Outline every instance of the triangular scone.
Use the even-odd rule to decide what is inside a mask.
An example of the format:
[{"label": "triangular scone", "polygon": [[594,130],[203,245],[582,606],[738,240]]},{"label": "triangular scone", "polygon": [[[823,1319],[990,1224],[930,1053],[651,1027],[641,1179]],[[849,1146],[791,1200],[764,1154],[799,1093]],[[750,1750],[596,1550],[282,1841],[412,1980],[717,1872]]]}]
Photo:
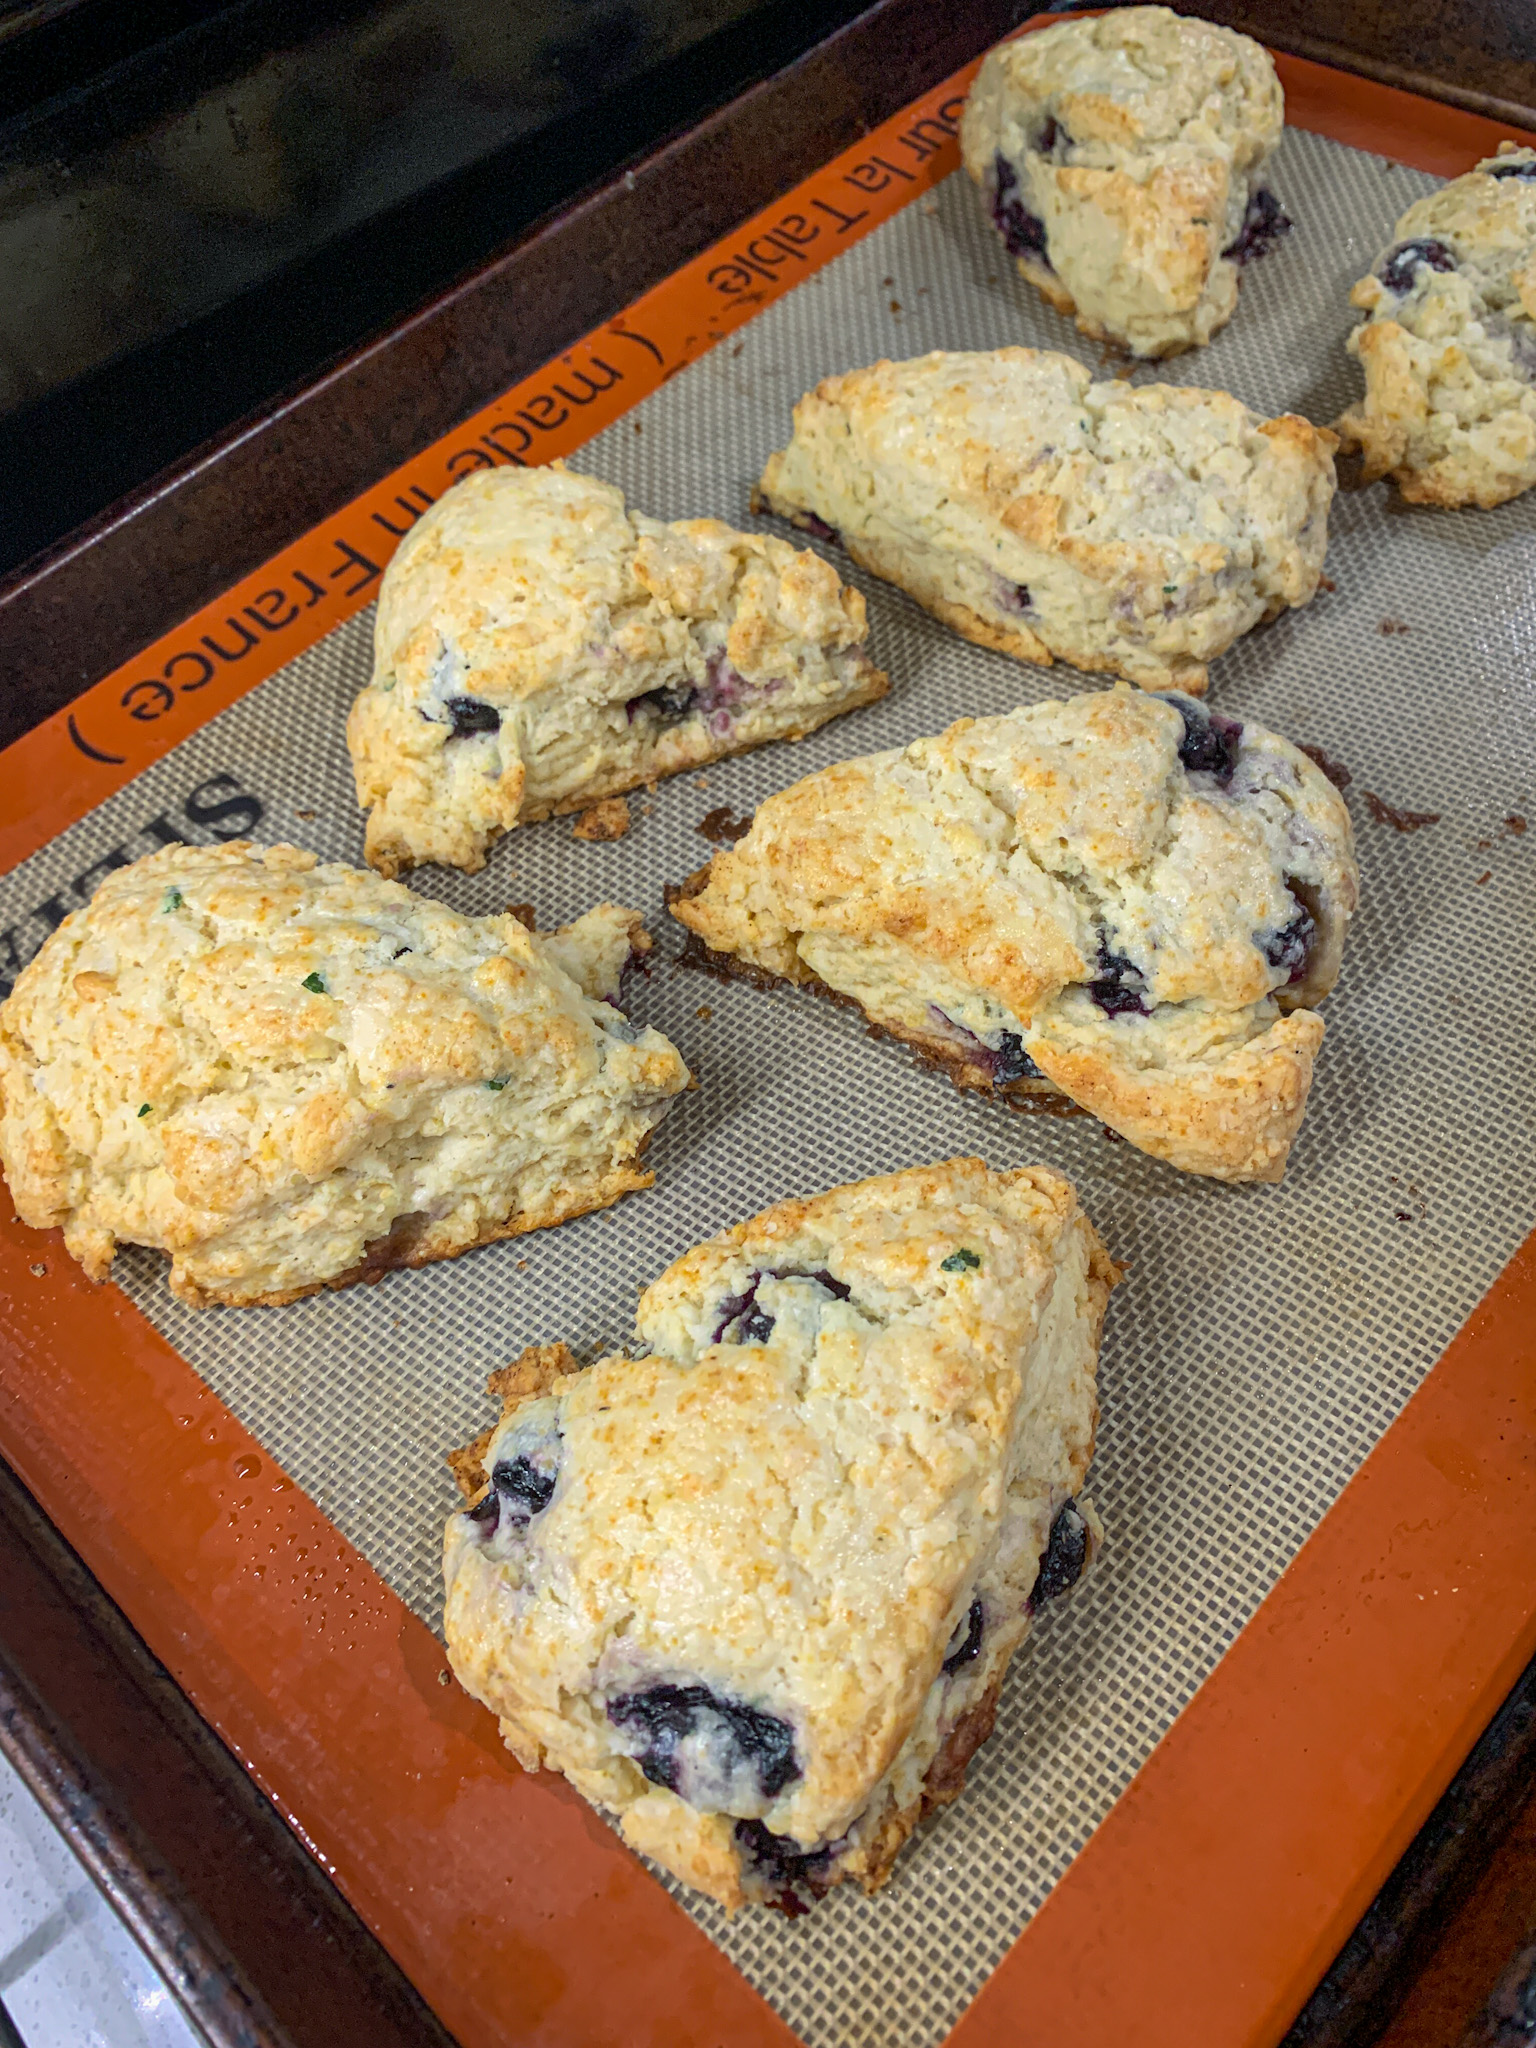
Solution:
[{"label": "triangular scone", "polygon": [[1004,43],[987,55],[972,86],[960,123],[964,167],[986,194],[995,223],[1023,276],[1091,338],[1114,341],[1140,357],[1164,357],[1207,342],[1235,310],[1241,267],[1291,226],[1263,182],[1267,161],[1281,140],[1285,101],[1269,53],[1248,36],[1153,5],[1067,22]]},{"label": "triangular scone", "polygon": [[753,503],[842,546],[867,570],[899,586],[966,638],[1025,660],[1111,673],[1146,686],[1204,693],[1208,664],[1259,622],[1312,599],[1323,567],[1334,482],[1334,436],[1291,413],[1266,421],[1225,392],[1094,380],[1079,362],[1054,352],[1009,348],[884,363],[826,379],[796,404],[792,442],[769,459]]},{"label": "triangular scone", "polygon": [[886,694],[888,679],[866,659],[864,600],[814,553],[705,519],[666,524],[627,509],[620,489],[555,465],[479,471],[458,484],[412,528],[385,574],[377,608],[374,676],[354,704],[347,729],[360,805],[371,809],[365,846],[369,863],[387,876],[430,861],[478,871],[491,844],[513,828],[778,739],[799,738],[840,713]]},{"label": "triangular scone", "polygon": [[1280,1179],[1302,1116],[1323,1024],[1311,1008],[1333,985],[1358,886],[1349,816],[1336,790],[1300,749],[1256,726],[1212,715],[1190,698],[1144,696],[1123,688],[960,723],[900,750],[838,764],[766,800],[747,834],[679,892],[673,913],[715,953],[754,971],[825,986],[857,1001],[872,1020],[950,1066],[959,1082],[1019,1096],[1051,1084],[1145,1150],[1186,1170],[1233,1181]]},{"label": "triangular scone", "polygon": [[51,935],[0,1008],[0,1159],[21,1219],[36,1229],[62,1225],[66,1247],[94,1279],[105,1279],[120,1241],[169,1251],[171,1290],[189,1305],[275,1303],[435,1260],[603,1207],[652,1181],[637,1156],[689,1074],[674,1046],[658,1031],[633,1027],[614,1006],[624,965],[651,945],[637,914],[606,904],[559,933],[536,939],[514,916],[466,917],[375,876],[284,845],[262,850],[242,844],[172,847],[116,871]]},{"label": "triangular scone", "polygon": [[495,1432],[453,1462],[472,1504],[447,1524],[445,1633],[459,1682],[498,1714],[507,1743],[528,1767],[552,1766],[618,1820],[630,1843],[730,1909],[749,1899],[795,1911],[847,1877],[875,1890],[923,1814],[959,1795],[969,1758],[990,1731],[1005,1668],[1041,1604],[1074,1583],[1097,1544],[1097,1523],[1079,1495],[1093,1450],[1097,1345],[1115,1269],[1066,1181],[1044,1168],[995,1173],[977,1159],[958,1159],[783,1202],[686,1254],[644,1292],[637,1312],[641,1357],[611,1356],[581,1372],[564,1347],[542,1347],[491,1382],[506,1406]]},{"label": "triangular scone", "polygon": [[1495,507],[1536,485],[1536,150],[1505,141],[1496,155],[1417,202],[1402,215],[1370,275],[1355,284],[1350,301],[1369,315],[1345,342],[1366,373],[1366,395],[1335,424],[1346,445],[1360,449],[1367,481],[1390,474],[1410,502],[1448,507]]}]

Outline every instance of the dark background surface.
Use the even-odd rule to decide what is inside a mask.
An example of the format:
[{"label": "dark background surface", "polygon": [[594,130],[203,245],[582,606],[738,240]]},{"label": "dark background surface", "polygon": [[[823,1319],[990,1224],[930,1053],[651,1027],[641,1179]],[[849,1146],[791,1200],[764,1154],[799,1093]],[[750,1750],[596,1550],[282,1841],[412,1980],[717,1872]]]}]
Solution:
[{"label": "dark background surface", "polygon": [[214,0],[37,0],[0,9],[0,576],[132,489],[435,294],[558,204],[788,62],[861,11],[862,0]]}]

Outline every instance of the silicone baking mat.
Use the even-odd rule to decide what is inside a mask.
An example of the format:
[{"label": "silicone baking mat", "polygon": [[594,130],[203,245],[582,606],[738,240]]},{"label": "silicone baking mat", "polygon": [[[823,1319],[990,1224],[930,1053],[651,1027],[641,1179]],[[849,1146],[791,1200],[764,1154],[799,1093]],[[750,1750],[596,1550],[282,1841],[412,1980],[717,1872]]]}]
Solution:
[{"label": "silicone baking mat", "polygon": [[[922,1830],[875,1901],[844,1887],[801,1923],[750,1910],[732,1920],[674,1886],[683,1908],[808,2048],[928,2048],[944,2039],[1536,1224],[1536,1095],[1510,941],[1530,920],[1536,739],[1536,500],[1481,514],[1415,513],[1383,488],[1340,494],[1333,513],[1326,589],[1309,608],[1247,638],[1214,667],[1212,703],[1319,748],[1348,770],[1364,886],[1303,1132],[1281,1188],[1231,1189],[1174,1174],[1082,1119],[1032,1118],[954,1089],[829,1005],[702,979],[682,967],[661,892],[709,857],[699,824],[721,804],[739,813],[824,763],[938,730],[951,720],[1100,685],[973,648],[829,551],[864,594],[891,696],[793,747],[775,747],[631,798],[633,829],[615,844],[578,843],[567,819],[517,831],[476,878],[427,869],[411,885],[474,914],[531,901],[544,929],[608,898],[645,911],[659,955],[631,1010],[673,1037],[700,1078],[651,1146],[657,1187],[609,1212],[431,1269],[274,1311],[189,1311],[170,1299],[159,1256],[125,1248],[114,1276],[131,1303],[421,1623],[438,1627],[440,1524],[456,1500],[441,1454],[490,1419],[482,1380],[524,1344],[566,1338],[583,1356],[626,1339],[637,1289],[694,1241],[782,1196],[965,1151],[1003,1167],[1039,1159],[1067,1172],[1130,1277],[1113,1304],[1101,1361],[1102,1422],[1090,1489],[1109,1536],[1099,1567],[1025,1644],[963,1800]],[[79,706],[50,741],[129,777],[0,880],[0,924],[16,961],[112,867],[174,837],[291,839],[335,860],[362,861],[343,722],[370,665],[371,604],[248,689],[238,663],[268,658],[267,635],[367,598],[392,540],[469,460],[535,459],[553,416],[575,447],[584,406],[615,414],[576,459],[658,517],[709,514],[749,526],[748,492],[800,393],[825,375],[883,357],[1020,342],[1098,357],[1017,278],[953,154],[954,81],[701,269],[702,299],[733,336],[657,383],[667,344],[640,311],[445,447],[430,483],[417,464],[357,520],[297,555]],[[1296,231],[1247,275],[1237,317],[1209,348],[1133,378],[1225,387],[1259,410],[1332,419],[1356,392],[1347,292],[1432,175],[1292,126],[1272,175]],[[259,1591],[279,1543],[253,1490],[232,1496],[225,1619]],[[346,1638],[345,1573],[312,1585],[314,1624]],[[182,739],[175,706],[188,686],[230,699]],[[626,1854],[587,1823],[597,1864]],[[481,1941],[530,1936],[486,1915]],[[657,388],[629,404],[640,368]]]}]

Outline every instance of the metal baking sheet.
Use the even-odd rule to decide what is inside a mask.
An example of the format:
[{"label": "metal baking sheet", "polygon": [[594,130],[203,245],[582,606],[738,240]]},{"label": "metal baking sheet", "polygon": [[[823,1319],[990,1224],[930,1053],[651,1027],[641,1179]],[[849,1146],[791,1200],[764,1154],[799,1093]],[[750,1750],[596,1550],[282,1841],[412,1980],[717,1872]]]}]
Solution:
[{"label": "metal baking sheet", "polygon": [[[171,1300],[159,1256],[125,1249],[115,1274],[132,1299],[423,1620],[438,1626],[440,1524],[456,1499],[441,1453],[489,1420],[483,1376],[526,1344],[565,1338],[584,1356],[628,1336],[637,1289],[698,1239],[780,1197],[964,1150],[1002,1167],[1039,1159],[1066,1172],[1130,1277],[1112,1307],[1101,1363],[1102,1425],[1090,1489],[1109,1536],[1096,1572],[1025,1644],[964,1798],[922,1830],[874,1901],[844,1887],[803,1921],[682,1903],[810,2048],[930,2048],[941,2040],[1536,1221],[1529,1163],[1536,1095],[1511,938],[1529,923],[1536,741],[1536,500],[1462,514],[1414,511],[1382,487],[1337,498],[1327,568],[1336,588],[1246,640],[1214,666],[1211,703],[1322,749],[1349,768],[1364,886],[1304,1128],[1282,1187],[1233,1189],[1184,1177],[1108,1139],[1093,1120],[1032,1117],[957,1091],[843,1012],[805,997],[716,984],[681,968],[661,892],[709,857],[698,823],[722,803],[740,811],[823,764],[939,730],[950,720],[1098,686],[1070,670],[1036,671],[967,644],[829,550],[869,601],[874,656],[894,677],[890,697],[792,747],[775,747],[632,799],[634,829],[611,845],[576,842],[567,819],[517,831],[476,878],[426,869],[411,886],[476,914],[531,900],[546,928],[607,897],[642,908],[659,940],[659,961],[632,1009],[670,1034],[701,1078],[650,1148],[658,1186],[615,1210],[386,1283],[271,1310],[189,1312]],[[1016,276],[969,181],[958,172],[800,285],[582,449],[575,460],[661,518],[708,514],[749,526],[748,492],[800,393],[822,376],[884,357],[1020,342],[1099,357]],[[243,830],[360,863],[363,846],[342,729],[369,662],[371,611],[292,661],[0,882],[2,927],[167,817],[198,839]],[[1347,291],[1431,177],[1318,136],[1290,130],[1273,178],[1297,231],[1247,276],[1237,317],[1209,348],[1134,376],[1225,387],[1259,410],[1331,419],[1355,393]],[[1436,823],[1400,831],[1392,811],[1436,815]]]}]

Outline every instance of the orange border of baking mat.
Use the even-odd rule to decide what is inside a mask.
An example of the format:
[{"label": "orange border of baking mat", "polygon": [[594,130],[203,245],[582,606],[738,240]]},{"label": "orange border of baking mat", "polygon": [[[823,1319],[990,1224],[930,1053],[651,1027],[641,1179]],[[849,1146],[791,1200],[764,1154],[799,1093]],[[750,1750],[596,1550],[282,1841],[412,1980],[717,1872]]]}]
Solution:
[{"label": "orange border of baking mat", "polygon": [[[792,2033],[561,1779],[521,1774],[502,1750],[490,1717],[444,1680],[441,1647],[124,1295],[88,1283],[51,1234],[0,1219],[0,1445],[49,1514],[466,2048],[524,2044],[792,2048]],[[1261,2048],[1277,2039],[1536,1645],[1536,1382],[1528,1333],[1536,1322],[1536,1235],[1532,1235],[1055,1888],[953,2033],[954,2048],[1002,2042],[1086,2048]],[[956,164],[950,108],[973,67],[936,89],[573,350],[338,514],[0,757],[0,853],[21,859],[368,600],[397,531],[454,476],[479,463],[569,450]],[[1477,116],[1282,55],[1290,122],[1445,175],[1487,152],[1506,130]]]}]

